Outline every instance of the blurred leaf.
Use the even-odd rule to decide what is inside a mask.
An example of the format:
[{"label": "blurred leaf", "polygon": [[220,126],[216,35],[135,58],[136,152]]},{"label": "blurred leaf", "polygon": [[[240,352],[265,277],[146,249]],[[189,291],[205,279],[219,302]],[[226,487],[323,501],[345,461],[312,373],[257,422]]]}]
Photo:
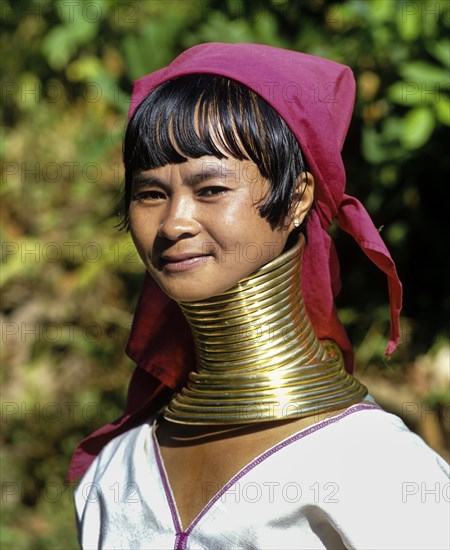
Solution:
[{"label": "blurred leaf", "polygon": [[67,76],[70,81],[85,81],[94,80],[102,70],[101,60],[93,56],[84,56],[71,62],[66,68],[66,72]]},{"label": "blurred leaf", "polygon": [[381,144],[379,136],[374,128],[364,128],[362,139],[362,149],[365,159],[372,163],[377,163],[382,161],[385,157],[385,153]]},{"label": "blurred leaf", "polygon": [[170,62],[173,54],[172,50],[172,46],[183,30],[184,20],[173,12],[169,11],[155,19],[144,21],[137,34],[128,34],[123,41],[123,48],[125,56],[125,64],[132,79],[137,79],[152,71],[160,68]]},{"label": "blurred leaf", "polygon": [[74,55],[80,45],[86,44],[95,37],[98,27],[98,19],[88,20],[81,12],[84,6],[78,2],[70,5],[75,9],[75,16],[66,24],[55,27],[47,33],[46,37],[42,40],[42,52],[46,58],[50,66],[57,70],[63,68]]},{"label": "blurred leaf", "polygon": [[387,21],[391,21],[395,13],[395,7],[394,3],[383,0],[371,0],[370,5],[370,17],[371,21],[378,23],[383,23]]},{"label": "blurred leaf", "polygon": [[386,237],[389,242],[395,244],[404,242],[405,237],[407,233],[407,228],[404,222],[398,222],[391,225],[386,229]]},{"label": "blurred leaf", "polygon": [[409,80],[420,86],[425,84],[433,86],[440,85],[445,86],[448,82],[449,77],[448,70],[445,69],[424,61],[409,61],[411,62],[403,63],[398,70],[405,80]]},{"label": "blurred leaf", "polygon": [[438,41],[434,40],[427,44],[426,48],[434,57],[442,63],[445,67],[450,68],[450,39],[446,38],[443,38]]},{"label": "blurred leaf", "polygon": [[415,105],[423,102],[423,95],[420,91],[419,85],[414,82],[408,82],[398,81],[390,86],[388,90],[389,98],[393,101],[399,104],[404,105]]},{"label": "blurred leaf", "polygon": [[443,95],[438,96],[437,100],[434,104],[435,111],[437,116],[437,119],[443,124],[450,126],[450,98]]},{"label": "blurred leaf", "polygon": [[400,117],[392,116],[384,120],[382,134],[383,139],[386,141],[393,142],[397,141],[400,137],[402,132],[401,121]]},{"label": "blurred leaf", "polygon": [[30,72],[26,72],[21,75],[18,85],[19,92],[15,96],[15,100],[22,110],[26,111],[30,111],[36,108],[36,104],[39,104],[42,96],[42,84],[36,75]]},{"label": "blurred leaf", "polygon": [[[422,20],[421,7],[420,3],[409,2],[400,4],[400,9],[397,9],[397,18],[396,16],[397,29],[401,39],[408,41],[412,41],[418,38],[421,32],[422,26]],[[392,2],[384,2],[387,4]]]},{"label": "blurred leaf", "polygon": [[435,126],[435,119],[431,110],[427,108],[415,108],[407,113],[403,120],[401,139],[403,144],[409,149],[417,149],[427,142]]},{"label": "blurred leaf", "polygon": [[[107,0],[95,0],[95,2],[72,2],[65,0],[56,0],[57,12],[61,18],[66,23],[77,24],[81,21],[89,23],[95,23],[102,19],[107,13],[109,11],[110,5]],[[42,5],[50,2],[41,2]]]}]

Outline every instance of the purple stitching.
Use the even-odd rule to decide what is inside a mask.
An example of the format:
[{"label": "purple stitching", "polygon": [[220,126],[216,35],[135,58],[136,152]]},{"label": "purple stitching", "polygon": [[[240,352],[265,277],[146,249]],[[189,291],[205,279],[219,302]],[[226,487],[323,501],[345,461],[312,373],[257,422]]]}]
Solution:
[{"label": "purple stitching", "polygon": [[176,506],[162,461],[155,433],[152,432],[158,465],[162,478],[163,484],[169,504],[177,533],[174,550],[178,548],[177,543],[181,544],[180,548],[185,549],[187,544],[187,538],[195,527],[213,506],[223,495],[233,485],[254,468],[276,452],[294,442],[336,422],[349,415],[362,410],[384,410],[377,405],[361,404],[348,409],[339,415],[316,424],[291,436],[272,447],[256,458],[235,475],[207,504],[183,533],[181,527]]},{"label": "purple stitching", "polygon": [[180,532],[176,537],[174,548],[174,550],[185,550],[187,546],[188,533],[186,532]]}]

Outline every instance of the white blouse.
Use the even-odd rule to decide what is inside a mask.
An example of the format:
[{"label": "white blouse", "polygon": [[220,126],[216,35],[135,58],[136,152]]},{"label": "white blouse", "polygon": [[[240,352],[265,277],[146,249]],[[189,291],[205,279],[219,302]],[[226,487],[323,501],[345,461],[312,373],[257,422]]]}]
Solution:
[{"label": "white blouse", "polygon": [[227,549],[398,549],[450,549],[450,489],[448,465],[417,436],[411,432],[398,417],[385,412],[375,404],[358,404],[337,415],[315,424],[290,436],[258,456],[242,469],[216,494],[217,488],[208,483],[203,488],[205,507],[188,527],[183,531],[154,430],[155,420],[151,420],[112,440],[103,450],[82,479],[75,494],[79,540],[83,549]]}]

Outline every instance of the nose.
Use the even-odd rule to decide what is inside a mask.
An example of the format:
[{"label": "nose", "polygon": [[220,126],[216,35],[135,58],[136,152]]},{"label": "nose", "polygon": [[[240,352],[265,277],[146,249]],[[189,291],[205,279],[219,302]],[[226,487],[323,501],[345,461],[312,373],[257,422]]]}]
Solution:
[{"label": "nose", "polygon": [[167,202],[167,206],[164,212],[163,217],[158,228],[158,236],[174,241],[184,237],[197,235],[200,230],[200,224],[196,218],[195,206],[192,199],[187,196],[178,196],[173,195]]}]

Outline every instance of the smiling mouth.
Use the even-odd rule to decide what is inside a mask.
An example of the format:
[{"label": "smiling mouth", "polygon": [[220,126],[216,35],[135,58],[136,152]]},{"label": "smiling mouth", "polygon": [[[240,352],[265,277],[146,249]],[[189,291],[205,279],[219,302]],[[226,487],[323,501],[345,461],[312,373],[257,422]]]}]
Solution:
[{"label": "smiling mouth", "polygon": [[180,255],[166,256],[162,256],[160,260],[160,264],[163,271],[174,272],[180,272],[185,271],[203,264],[209,260],[212,256],[211,254],[200,254],[196,255],[192,254],[178,254]]}]

